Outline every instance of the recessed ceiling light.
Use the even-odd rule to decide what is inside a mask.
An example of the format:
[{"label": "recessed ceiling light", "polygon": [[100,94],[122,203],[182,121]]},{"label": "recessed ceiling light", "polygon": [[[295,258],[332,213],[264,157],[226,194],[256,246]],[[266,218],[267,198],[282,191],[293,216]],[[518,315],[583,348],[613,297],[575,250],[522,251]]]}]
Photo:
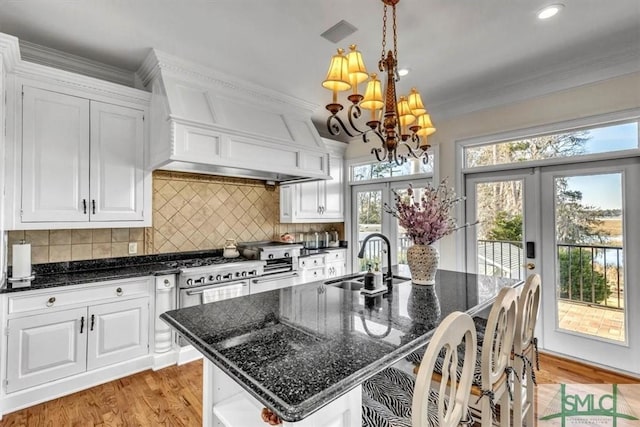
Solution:
[{"label": "recessed ceiling light", "polygon": [[398,75],[402,77],[408,75],[410,70],[406,68],[400,68],[402,69],[398,69]]},{"label": "recessed ceiling light", "polygon": [[540,10],[537,15],[539,19],[543,20],[548,19],[554,16],[560,12],[560,10],[565,6],[562,4],[554,4],[546,7]]}]

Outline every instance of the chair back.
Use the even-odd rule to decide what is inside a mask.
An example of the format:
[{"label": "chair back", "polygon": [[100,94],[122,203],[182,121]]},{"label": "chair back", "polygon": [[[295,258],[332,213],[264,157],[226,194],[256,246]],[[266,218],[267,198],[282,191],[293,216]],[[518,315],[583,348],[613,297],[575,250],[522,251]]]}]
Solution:
[{"label": "chair back", "polygon": [[[438,327],[429,343],[418,370],[412,401],[412,425],[416,427],[425,427],[431,425],[448,427],[458,426],[462,419],[466,418],[476,359],[477,336],[475,326],[471,317],[463,312],[453,312],[444,319]],[[438,390],[431,390],[431,381],[436,362],[439,357],[443,357],[442,379]],[[462,365],[461,377],[456,381],[460,361]],[[430,423],[428,418],[430,413],[438,418]],[[437,399],[430,399],[430,394],[437,391]],[[429,404],[434,406],[437,402],[437,408],[430,408]]]},{"label": "chair back", "polygon": [[517,291],[513,288],[503,288],[499,293],[493,305],[488,318],[485,333],[481,350],[481,376],[482,390],[492,390],[494,385],[505,375],[505,370],[510,364],[511,353],[514,340],[517,304]]},{"label": "chair back", "polygon": [[514,343],[514,350],[515,354],[520,354],[531,345],[534,339],[535,327],[538,315],[541,291],[541,279],[539,274],[532,274],[527,279],[519,297],[518,302],[517,316]]}]

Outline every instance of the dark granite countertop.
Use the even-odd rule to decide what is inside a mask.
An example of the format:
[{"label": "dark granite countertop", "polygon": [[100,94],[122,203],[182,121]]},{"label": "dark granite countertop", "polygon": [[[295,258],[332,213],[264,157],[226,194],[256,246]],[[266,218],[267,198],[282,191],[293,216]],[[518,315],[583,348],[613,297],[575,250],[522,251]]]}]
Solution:
[{"label": "dark granite countertop", "polygon": [[428,343],[435,328],[443,318],[455,310],[474,314],[488,307],[502,287],[521,285],[521,281],[439,270],[433,286],[413,285],[408,279],[395,284],[390,292],[367,297],[359,291],[325,284],[321,281],[167,312],[160,316],[207,358],[229,375],[252,395],[286,421],[299,421],[380,371]]},{"label": "dark granite countertop", "polygon": [[222,255],[222,250],[210,250],[208,251],[198,251],[102,259],[41,264],[37,264],[32,266],[35,277],[27,286],[20,282],[14,283],[6,281],[0,289],[0,293],[18,292],[88,283],[148,276],[155,275],[174,274],[179,271],[175,268],[171,268],[165,263],[172,261]]}]

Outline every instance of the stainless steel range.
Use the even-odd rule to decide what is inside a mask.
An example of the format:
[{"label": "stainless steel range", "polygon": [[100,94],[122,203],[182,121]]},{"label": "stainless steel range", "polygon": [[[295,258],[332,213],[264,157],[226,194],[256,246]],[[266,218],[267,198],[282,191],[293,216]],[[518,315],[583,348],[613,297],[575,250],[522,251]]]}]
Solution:
[{"label": "stainless steel range", "polygon": [[245,258],[253,260],[263,260],[266,262],[264,270],[265,277],[252,281],[257,284],[273,280],[279,280],[298,277],[298,259],[303,248],[302,244],[287,243],[268,241],[261,241],[257,242],[238,243],[238,249]]},{"label": "stainless steel range", "polygon": [[196,305],[206,302],[210,302],[249,294],[249,279],[262,276],[264,272],[265,261],[256,260],[252,261],[247,260],[229,259],[221,257],[210,257],[208,258],[198,258],[167,263],[170,267],[179,269],[178,282],[179,295],[178,300],[178,307],[182,308]]}]

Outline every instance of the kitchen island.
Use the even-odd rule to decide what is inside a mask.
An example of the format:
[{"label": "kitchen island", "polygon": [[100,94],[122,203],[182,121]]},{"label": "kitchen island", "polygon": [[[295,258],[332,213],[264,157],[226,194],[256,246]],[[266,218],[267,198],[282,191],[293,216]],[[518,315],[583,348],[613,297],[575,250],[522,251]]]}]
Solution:
[{"label": "kitchen island", "polygon": [[263,406],[275,412],[288,425],[303,426],[360,426],[361,410],[360,386],[363,381],[427,344],[434,330],[443,318],[453,311],[463,311],[472,315],[489,307],[501,288],[519,286],[522,281],[440,270],[433,286],[413,285],[409,279],[400,279],[386,292],[370,295],[363,294],[357,277],[352,276],[307,284],[166,312],[160,316],[205,356],[203,404],[203,424],[233,426],[266,425],[259,415]]}]

